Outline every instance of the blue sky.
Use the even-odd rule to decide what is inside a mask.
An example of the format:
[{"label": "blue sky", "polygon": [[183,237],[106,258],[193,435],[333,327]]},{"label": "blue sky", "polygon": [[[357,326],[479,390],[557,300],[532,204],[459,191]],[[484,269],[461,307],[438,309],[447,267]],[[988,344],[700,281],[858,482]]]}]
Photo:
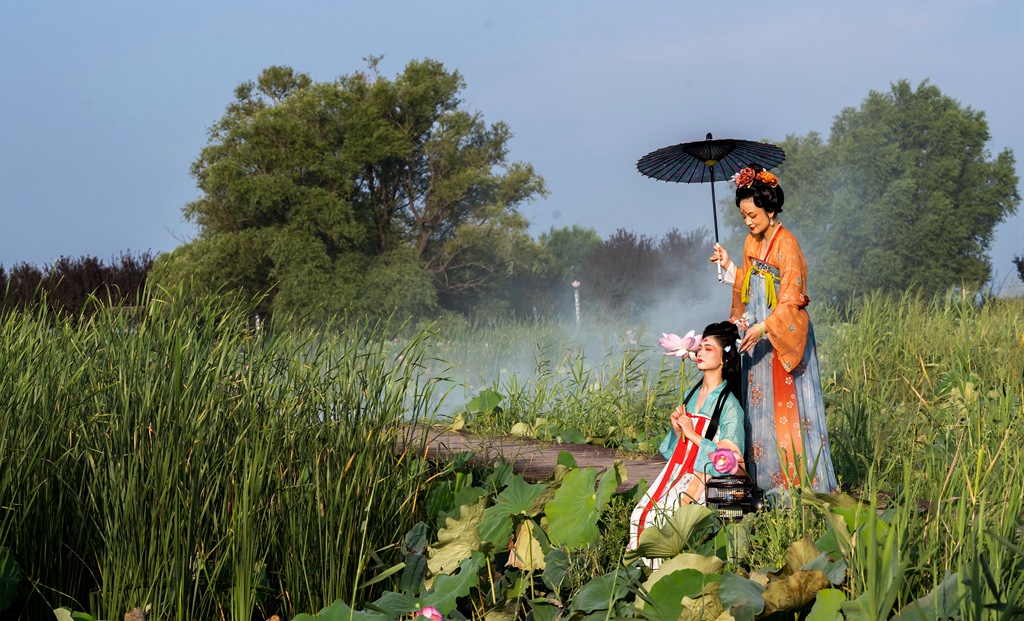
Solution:
[{"label": "blue sky", "polygon": [[[123,251],[167,251],[196,234],[180,208],[199,194],[188,171],[239,82],[251,80],[267,65],[289,65],[323,82],[363,68],[366,55],[384,55],[382,73],[393,77],[409,59],[431,57],[461,71],[466,79],[465,103],[491,121],[505,120],[517,135],[511,144],[512,159],[532,162],[549,183],[550,197],[524,207],[536,234],[555,226],[585,224],[605,236],[621,227],[656,237],[671,228],[711,227],[708,186],[657,183],[635,172],[636,159],[654,149],[703,136],[781,139],[789,134],[828,133],[834,116],[844,107],[858,106],[870,90],[888,91],[890,83],[905,77],[915,86],[925,78],[965,105],[985,112],[991,130],[990,152],[1012,148],[1024,177],[1024,17],[1019,0],[724,3],[570,1],[469,2],[186,1],[166,2],[6,2],[0,10],[0,137],[0,209],[0,263],[7,267],[22,261],[41,265],[64,256],[95,255],[105,260]],[[1024,209],[999,227],[991,255],[998,281],[1011,273],[1010,258],[1024,253]]]}]

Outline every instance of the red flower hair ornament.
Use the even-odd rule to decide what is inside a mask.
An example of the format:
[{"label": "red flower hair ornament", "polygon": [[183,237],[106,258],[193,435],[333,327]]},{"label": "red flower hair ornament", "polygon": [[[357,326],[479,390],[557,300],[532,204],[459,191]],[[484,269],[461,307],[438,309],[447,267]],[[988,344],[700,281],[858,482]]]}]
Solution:
[{"label": "red flower hair ornament", "polygon": [[754,170],[748,167],[743,169],[734,176],[733,180],[738,187],[750,187],[755,181],[759,181],[774,188],[778,186],[779,182],[778,178],[773,174],[765,170],[755,173]]}]

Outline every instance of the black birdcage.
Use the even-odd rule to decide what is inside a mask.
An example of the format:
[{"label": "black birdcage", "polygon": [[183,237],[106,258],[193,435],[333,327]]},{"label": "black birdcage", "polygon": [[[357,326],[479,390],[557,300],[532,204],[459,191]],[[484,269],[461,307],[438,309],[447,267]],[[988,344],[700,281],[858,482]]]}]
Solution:
[{"label": "black birdcage", "polygon": [[705,467],[706,493],[706,504],[717,511],[722,518],[729,521],[736,521],[740,519],[746,514],[755,512],[761,509],[763,505],[763,491],[755,485],[754,479],[743,474],[713,477],[708,476]]}]

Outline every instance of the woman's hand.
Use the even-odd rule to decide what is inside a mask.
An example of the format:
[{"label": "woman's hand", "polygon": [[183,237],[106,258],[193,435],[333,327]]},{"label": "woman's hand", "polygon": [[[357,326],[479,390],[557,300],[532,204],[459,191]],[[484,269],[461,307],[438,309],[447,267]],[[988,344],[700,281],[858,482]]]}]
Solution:
[{"label": "woman's hand", "polygon": [[717,243],[714,246],[713,253],[709,259],[712,263],[720,265],[723,269],[727,269],[731,262],[727,251]]},{"label": "woman's hand", "polygon": [[678,406],[670,416],[673,428],[679,437],[684,437],[688,440],[696,444],[703,438],[696,432],[691,419],[686,414],[683,406]]},{"label": "woman's hand", "polygon": [[739,350],[742,352],[747,352],[753,349],[757,342],[759,340],[766,335],[766,330],[763,322],[754,324],[747,329],[739,346]]}]

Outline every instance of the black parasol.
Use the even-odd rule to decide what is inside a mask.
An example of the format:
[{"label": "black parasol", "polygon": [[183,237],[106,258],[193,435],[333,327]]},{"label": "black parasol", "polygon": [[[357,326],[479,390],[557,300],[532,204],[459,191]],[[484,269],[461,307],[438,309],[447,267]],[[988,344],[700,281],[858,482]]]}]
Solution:
[{"label": "black parasol", "polygon": [[644,156],[637,163],[637,169],[643,175],[668,182],[691,183],[711,182],[715,240],[718,244],[719,237],[715,199],[714,182],[727,180],[751,163],[759,164],[766,169],[777,167],[785,158],[785,152],[780,148],[771,144],[739,139],[713,139],[709,132],[705,140],[684,143],[659,149]]}]

